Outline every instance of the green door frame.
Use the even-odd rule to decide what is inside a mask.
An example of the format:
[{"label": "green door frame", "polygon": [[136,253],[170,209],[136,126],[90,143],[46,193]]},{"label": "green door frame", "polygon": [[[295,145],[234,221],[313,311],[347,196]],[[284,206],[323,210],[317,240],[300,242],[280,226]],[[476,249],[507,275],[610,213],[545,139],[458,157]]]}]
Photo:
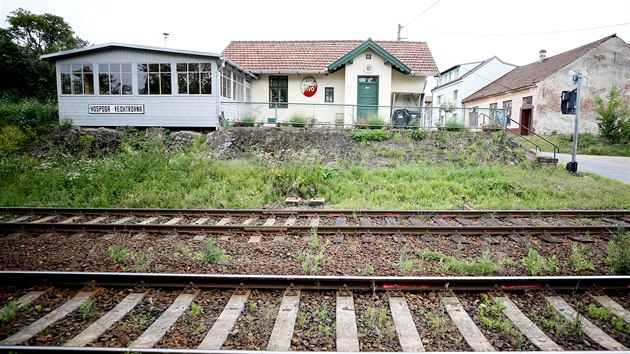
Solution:
[{"label": "green door frame", "polygon": [[371,114],[377,114],[378,108],[379,89],[378,76],[358,76],[357,81],[357,117],[360,119],[365,119]]}]

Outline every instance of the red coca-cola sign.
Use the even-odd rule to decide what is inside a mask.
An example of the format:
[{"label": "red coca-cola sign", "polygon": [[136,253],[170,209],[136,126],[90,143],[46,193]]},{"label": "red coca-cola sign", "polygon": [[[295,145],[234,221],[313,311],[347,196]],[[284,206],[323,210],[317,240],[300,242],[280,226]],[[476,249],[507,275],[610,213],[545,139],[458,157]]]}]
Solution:
[{"label": "red coca-cola sign", "polygon": [[301,86],[303,94],[307,97],[312,97],[317,91],[317,84],[316,80],[312,77],[307,77],[302,80],[302,82]]}]

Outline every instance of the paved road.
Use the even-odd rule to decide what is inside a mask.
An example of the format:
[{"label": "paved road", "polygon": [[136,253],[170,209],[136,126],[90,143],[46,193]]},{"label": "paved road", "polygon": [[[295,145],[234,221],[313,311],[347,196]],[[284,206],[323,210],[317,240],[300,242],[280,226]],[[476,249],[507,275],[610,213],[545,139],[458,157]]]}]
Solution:
[{"label": "paved road", "polygon": [[[589,172],[601,175],[605,177],[615,179],[627,184],[630,184],[630,157],[603,156],[587,155],[577,155],[576,160],[578,163],[578,172]],[[569,154],[555,154],[559,161],[558,165],[566,166],[566,163],[571,161],[573,155]],[[542,156],[552,156],[552,153],[543,152]]]}]

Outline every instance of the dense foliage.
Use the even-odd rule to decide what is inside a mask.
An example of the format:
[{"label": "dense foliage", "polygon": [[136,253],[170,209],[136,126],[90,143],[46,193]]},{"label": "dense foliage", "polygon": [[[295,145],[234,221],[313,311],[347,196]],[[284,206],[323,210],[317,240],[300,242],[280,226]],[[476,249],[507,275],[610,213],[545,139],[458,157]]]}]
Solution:
[{"label": "dense foliage", "polygon": [[626,144],[630,144],[630,103],[624,99],[620,89],[617,87],[612,87],[605,100],[600,97],[596,97],[595,101],[597,117],[597,122],[601,137],[611,144],[619,143]]},{"label": "dense foliage", "polygon": [[8,28],[0,30],[0,82],[0,95],[6,99],[19,99],[25,97],[41,99],[51,99],[56,97],[55,69],[53,64],[40,60],[41,55],[58,51],[71,49],[86,46],[88,43],[75,35],[70,25],[61,17],[47,13],[39,15],[20,8],[7,16]]}]

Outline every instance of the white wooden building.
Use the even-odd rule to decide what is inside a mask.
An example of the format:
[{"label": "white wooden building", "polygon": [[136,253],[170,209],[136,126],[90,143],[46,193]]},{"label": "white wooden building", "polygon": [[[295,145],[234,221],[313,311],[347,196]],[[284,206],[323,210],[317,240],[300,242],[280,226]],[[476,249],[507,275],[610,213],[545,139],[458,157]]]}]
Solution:
[{"label": "white wooden building", "polygon": [[219,126],[221,101],[249,101],[251,93],[251,80],[258,77],[217,54],[212,53],[115,43],[109,43],[43,55],[41,59],[55,62],[60,120],[70,120],[74,126],[116,126],[159,127],[215,128]]}]

